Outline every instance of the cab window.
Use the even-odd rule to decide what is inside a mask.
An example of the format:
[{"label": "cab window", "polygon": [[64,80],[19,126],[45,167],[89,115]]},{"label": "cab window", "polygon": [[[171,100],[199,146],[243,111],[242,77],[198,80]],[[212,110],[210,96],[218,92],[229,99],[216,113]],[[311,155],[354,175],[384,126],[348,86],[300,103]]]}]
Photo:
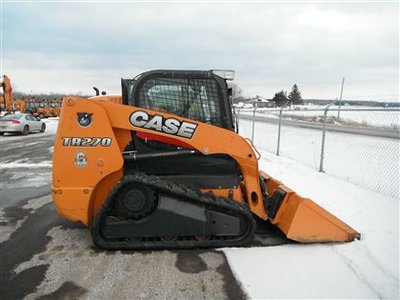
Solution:
[{"label": "cab window", "polygon": [[222,126],[222,119],[219,95],[216,82],[211,79],[200,79],[162,78],[152,78],[145,82],[139,91],[138,106],[153,110],[166,112],[217,126]]}]

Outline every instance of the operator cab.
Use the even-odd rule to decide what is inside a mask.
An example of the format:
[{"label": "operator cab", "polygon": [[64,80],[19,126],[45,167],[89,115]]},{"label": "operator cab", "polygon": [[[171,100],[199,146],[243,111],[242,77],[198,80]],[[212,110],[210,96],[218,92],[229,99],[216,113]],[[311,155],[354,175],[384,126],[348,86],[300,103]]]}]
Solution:
[{"label": "operator cab", "polygon": [[[233,80],[234,71],[221,70],[199,71],[164,70],[155,70],[142,73],[133,79],[122,79],[122,103],[128,105],[176,115],[196,121],[231,130],[235,129],[233,120],[230,93],[226,80]],[[202,188],[206,186],[230,188],[239,184],[239,170],[235,161],[227,154],[205,156],[200,154],[167,157],[167,156],[154,157],[124,164],[126,171],[138,171],[163,177],[164,176]],[[178,146],[164,143],[145,138],[136,132],[132,132],[132,141],[129,150],[139,153],[153,154],[162,152],[188,150]]]},{"label": "operator cab", "polygon": [[142,73],[133,79],[122,79],[122,98],[123,104],[141,107],[156,111],[162,111],[177,115],[197,121],[232,130],[234,129],[229,91],[226,80],[233,80],[234,75],[234,71],[217,70],[205,71],[155,70]]}]

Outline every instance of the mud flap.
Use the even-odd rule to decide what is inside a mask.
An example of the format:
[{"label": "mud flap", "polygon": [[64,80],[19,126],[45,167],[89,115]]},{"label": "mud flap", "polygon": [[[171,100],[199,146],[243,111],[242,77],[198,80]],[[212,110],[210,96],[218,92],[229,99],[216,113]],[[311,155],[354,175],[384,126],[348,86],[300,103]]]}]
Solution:
[{"label": "mud flap", "polygon": [[270,222],[278,227],[285,233],[288,238],[301,243],[332,242],[346,242],[361,238],[359,233],[314,202],[307,198],[303,198],[293,191],[268,175],[263,172],[259,172],[267,186],[267,191],[270,196],[264,200],[264,206],[269,216]]}]

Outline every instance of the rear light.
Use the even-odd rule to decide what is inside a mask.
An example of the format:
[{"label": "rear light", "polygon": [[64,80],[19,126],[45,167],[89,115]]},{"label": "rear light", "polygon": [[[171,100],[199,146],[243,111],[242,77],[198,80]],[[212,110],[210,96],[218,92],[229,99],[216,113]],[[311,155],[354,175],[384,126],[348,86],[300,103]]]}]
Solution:
[{"label": "rear light", "polygon": [[11,123],[14,124],[20,124],[20,121],[15,119],[11,119]]}]

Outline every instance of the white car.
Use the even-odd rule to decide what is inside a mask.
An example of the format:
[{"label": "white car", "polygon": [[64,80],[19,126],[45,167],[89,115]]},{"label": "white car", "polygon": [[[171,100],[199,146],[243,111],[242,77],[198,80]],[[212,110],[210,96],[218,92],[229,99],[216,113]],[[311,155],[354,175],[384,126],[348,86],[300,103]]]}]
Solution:
[{"label": "white car", "polygon": [[30,114],[21,113],[19,114],[10,114],[3,116],[0,120],[0,135],[7,133],[15,132],[20,133],[27,136],[31,132],[44,132],[46,129],[46,124],[38,118]]}]

